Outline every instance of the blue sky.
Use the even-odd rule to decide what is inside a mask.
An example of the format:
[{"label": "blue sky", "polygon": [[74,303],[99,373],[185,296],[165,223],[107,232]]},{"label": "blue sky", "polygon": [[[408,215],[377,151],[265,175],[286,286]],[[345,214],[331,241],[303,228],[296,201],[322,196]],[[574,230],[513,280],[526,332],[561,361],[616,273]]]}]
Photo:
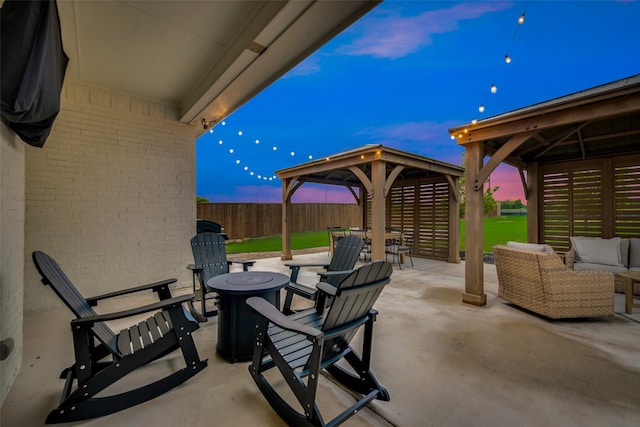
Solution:
[{"label": "blue sky", "polygon": [[[464,150],[449,138],[448,128],[491,116],[640,73],[640,1],[533,1],[521,2],[385,1],[238,110],[196,142],[196,194],[213,202],[280,202],[282,189],[274,171],[347,150],[367,144],[380,144],[458,165]],[[305,184],[294,195],[293,202],[354,202],[346,189]],[[496,200],[524,199],[517,172],[508,166],[502,166],[491,176],[491,185],[501,187],[495,194]],[[517,20],[524,12],[526,21],[520,25]],[[507,53],[512,60],[508,65],[503,58]],[[490,91],[492,83],[498,88],[496,94]],[[486,107],[483,113],[478,110],[481,103]]]}]

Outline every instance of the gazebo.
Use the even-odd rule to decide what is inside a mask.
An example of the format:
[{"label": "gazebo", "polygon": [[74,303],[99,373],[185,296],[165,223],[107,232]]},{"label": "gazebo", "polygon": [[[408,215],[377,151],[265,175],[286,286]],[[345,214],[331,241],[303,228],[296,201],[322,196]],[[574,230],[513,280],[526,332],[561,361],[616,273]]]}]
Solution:
[{"label": "gazebo", "polygon": [[527,232],[528,242],[549,244],[562,254],[570,248],[570,236],[577,235],[607,238],[614,237],[640,237],[640,74],[630,77],[448,130],[465,149],[466,219],[467,230],[475,230],[466,234],[465,287],[463,302],[478,305],[485,305],[483,258],[483,183],[501,162],[506,162],[519,170],[528,206]]},{"label": "gazebo", "polygon": [[373,260],[385,258],[385,228],[396,227],[414,230],[414,246],[412,252],[415,256],[446,260],[450,262],[459,262],[459,180],[465,170],[461,167],[377,144],[371,144],[288,168],[276,171],[282,182],[282,259],[291,260],[291,228],[289,223],[292,195],[304,184],[309,182],[347,187],[362,210],[362,226],[371,227],[371,255]]}]

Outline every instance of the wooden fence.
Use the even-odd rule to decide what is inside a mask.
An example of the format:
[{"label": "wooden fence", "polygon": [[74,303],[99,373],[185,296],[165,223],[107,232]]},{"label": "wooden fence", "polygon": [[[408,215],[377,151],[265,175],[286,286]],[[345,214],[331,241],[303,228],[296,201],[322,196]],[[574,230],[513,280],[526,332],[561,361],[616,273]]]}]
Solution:
[{"label": "wooden fence", "polygon": [[[197,208],[197,218],[213,221],[223,226],[225,231],[231,239],[238,239],[282,234],[282,205],[278,203],[198,203]],[[353,204],[342,204],[329,203],[325,204],[292,204],[291,232],[301,232],[325,229],[332,226],[349,227],[362,227],[362,216],[359,205]]]}]

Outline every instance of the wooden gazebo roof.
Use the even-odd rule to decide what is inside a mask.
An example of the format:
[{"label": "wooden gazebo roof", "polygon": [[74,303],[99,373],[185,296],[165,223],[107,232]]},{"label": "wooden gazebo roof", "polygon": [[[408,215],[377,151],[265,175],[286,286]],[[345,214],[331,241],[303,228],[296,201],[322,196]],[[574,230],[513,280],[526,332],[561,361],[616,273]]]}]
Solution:
[{"label": "wooden gazebo roof", "polygon": [[[482,184],[501,162],[505,162],[519,168],[528,204],[528,240],[534,242],[540,238],[541,189],[540,168],[545,165],[574,163],[613,157],[621,158],[640,154],[640,74],[630,77],[468,124],[449,129],[450,134],[465,148],[466,210],[467,230],[477,230],[466,234],[466,288],[463,300],[473,304],[484,304],[486,300],[483,290]],[[491,156],[485,164],[484,156]]]},{"label": "wooden gazebo roof", "polygon": [[[458,182],[465,170],[461,167],[377,144],[370,144],[288,168],[276,171],[283,184],[283,259],[291,259],[290,242],[290,231],[287,219],[292,196],[299,187],[308,182],[344,186],[349,189],[358,203],[365,209],[366,194],[371,195],[372,259],[384,259],[385,200],[394,182],[405,182],[435,176],[446,177],[457,208],[459,200]],[[457,240],[452,251],[459,247]]]}]

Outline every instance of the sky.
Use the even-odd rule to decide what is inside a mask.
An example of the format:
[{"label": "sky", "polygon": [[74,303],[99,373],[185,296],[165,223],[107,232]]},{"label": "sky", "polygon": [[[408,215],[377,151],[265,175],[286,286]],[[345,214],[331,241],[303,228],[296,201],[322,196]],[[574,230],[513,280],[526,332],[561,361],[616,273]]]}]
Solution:
[{"label": "sky", "polygon": [[[275,171],[369,144],[379,144],[460,166],[464,149],[449,137],[450,128],[593,87],[640,73],[640,0],[503,2],[497,1],[391,1],[387,0],[322,47],[219,124],[196,140],[196,194],[213,202],[281,203],[282,188]],[[305,184],[293,195],[292,202],[356,203],[349,191],[342,187]],[[525,200],[517,169],[502,164],[490,177],[496,200]],[[518,18],[524,13],[524,23],[518,24]]]}]

